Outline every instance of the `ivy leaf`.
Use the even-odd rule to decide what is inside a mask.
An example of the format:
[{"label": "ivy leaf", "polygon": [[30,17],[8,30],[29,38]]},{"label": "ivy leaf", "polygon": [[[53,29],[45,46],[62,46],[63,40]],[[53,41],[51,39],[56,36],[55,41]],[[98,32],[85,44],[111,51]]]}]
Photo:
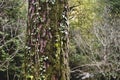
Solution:
[{"label": "ivy leaf", "polygon": [[46,2],[46,0],[39,0],[42,2]]},{"label": "ivy leaf", "polygon": [[52,2],[50,3],[55,4],[55,0],[51,0],[48,2]]},{"label": "ivy leaf", "polygon": [[28,80],[29,79],[32,80],[33,78],[33,76],[32,75],[28,75],[26,76]]},{"label": "ivy leaf", "polygon": [[55,47],[59,47],[59,44],[57,43],[56,42]]}]

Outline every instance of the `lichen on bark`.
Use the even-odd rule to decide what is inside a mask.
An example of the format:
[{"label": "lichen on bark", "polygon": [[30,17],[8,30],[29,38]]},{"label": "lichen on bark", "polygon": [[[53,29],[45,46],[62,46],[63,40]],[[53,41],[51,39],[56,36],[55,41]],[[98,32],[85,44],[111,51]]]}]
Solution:
[{"label": "lichen on bark", "polygon": [[68,57],[68,32],[67,13],[68,7],[67,0],[29,0],[28,15],[28,23],[27,32],[26,37],[27,35],[26,45],[25,64],[25,74],[26,80],[30,79],[33,80],[69,80],[69,76]]}]

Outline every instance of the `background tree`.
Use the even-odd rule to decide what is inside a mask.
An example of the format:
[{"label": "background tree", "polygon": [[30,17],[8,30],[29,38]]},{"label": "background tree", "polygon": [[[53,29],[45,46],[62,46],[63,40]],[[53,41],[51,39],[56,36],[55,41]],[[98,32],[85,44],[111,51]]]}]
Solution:
[{"label": "background tree", "polygon": [[23,53],[24,51],[24,29],[22,29],[26,27],[26,21],[25,23],[26,17],[25,18],[26,14],[26,7],[24,3],[26,3],[22,0],[17,1],[15,0],[0,0],[0,80],[17,80],[21,78],[22,72]]},{"label": "background tree", "polygon": [[84,1],[80,0],[76,0],[76,2],[72,3],[70,3],[74,5],[74,3],[78,5],[79,3],[79,6],[75,7],[71,13],[71,17],[73,13],[74,14],[77,14],[75,18],[75,16],[71,19],[70,23],[71,27],[71,36],[75,38],[73,39],[72,37],[71,40],[70,60],[71,66],[71,80],[78,79],[78,80],[81,79],[86,78],[90,79],[90,77],[93,77],[93,79],[98,80],[98,79],[113,80],[119,79],[119,56],[119,50],[120,48],[115,44],[120,44],[119,41],[118,35],[119,33],[119,22],[118,22],[120,18],[119,17],[119,0],[111,1],[108,0],[104,1],[97,0],[93,1],[87,0]]}]

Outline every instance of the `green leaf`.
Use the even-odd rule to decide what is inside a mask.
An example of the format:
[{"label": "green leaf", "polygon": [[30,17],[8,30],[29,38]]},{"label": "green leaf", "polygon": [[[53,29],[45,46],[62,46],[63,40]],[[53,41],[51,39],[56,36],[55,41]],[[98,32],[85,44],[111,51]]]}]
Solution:
[{"label": "green leaf", "polygon": [[46,2],[46,0],[41,0],[41,2]]},{"label": "green leaf", "polygon": [[26,77],[27,79],[30,78],[30,80],[34,79],[33,78],[33,76],[31,75],[27,75]]}]

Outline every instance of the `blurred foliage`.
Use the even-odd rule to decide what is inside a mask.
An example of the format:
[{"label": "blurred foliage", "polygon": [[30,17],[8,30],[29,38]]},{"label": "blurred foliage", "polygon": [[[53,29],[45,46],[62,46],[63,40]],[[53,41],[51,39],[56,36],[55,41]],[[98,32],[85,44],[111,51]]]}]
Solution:
[{"label": "blurred foliage", "polygon": [[108,2],[110,4],[111,8],[111,12],[115,14],[118,13],[120,13],[120,0],[106,0],[106,4]]},{"label": "blurred foliage", "polygon": [[[70,7],[74,7],[70,10],[70,45],[69,43],[70,47],[70,67],[74,74],[71,73],[73,77],[70,79],[73,80],[75,79],[78,80],[82,78],[80,75],[81,73],[81,75],[87,72],[91,74],[95,74],[92,80],[100,79],[98,80],[114,80],[119,79],[119,71],[117,71],[119,67],[120,67],[118,57],[116,56],[119,56],[120,48],[118,45],[120,45],[118,37],[119,32],[120,28],[119,29],[120,22],[119,24],[120,16],[119,10],[120,11],[119,5],[120,6],[119,0],[73,0],[69,2],[70,6]],[[109,63],[110,63],[112,67],[110,67]],[[74,75],[79,75],[75,77]],[[106,58],[107,56],[107,60]]]},{"label": "blurred foliage", "polygon": [[[81,1],[83,0],[78,0],[76,1],[75,2],[73,1],[72,4],[70,1],[70,5],[73,6],[75,5],[76,7],[75,6],[71,12],[70,10],[70,18],[71,16],[70,23],[70,42],[71,40],[70,47],[71,49],[69,50],[71,50],[75,49],[73,50],[77,52],[70,51],[70,55],[73,55],[73,57],[76,53],[81,55],[85,56],[87,55],[83,54],[84,50],[82,51],[79,47],[78,49],[79,45],[77,45],[74,39],[76,35],[77,36],[79,34],[81,34],[82,37],[85,38],[86,42],[90,42],[89,39],[90,41],[93,37],[91,33],[90,34],[91,28],[92,26],[93,28],[93,21],[95,17],[95,11],[94,13],[96,3],[95,5],[94,1],[90,2],[88,1],[90,0]],[[83,61],[85,60],[81,60],[79,61]],[[75,3],[73,5],[73,2]],[[77,39],[78,43],[79,43],[79,42]],[[72,60],[71,58],[70,60]]]},{"label": "blurred foliage", "polygon": [[26,27],[26,15],[27,11],[26,10],[26,6],[25,2],[22,1],[24,0],[0,0],[0,80],[16,80],[20,79],[20,77],[22,73],[22,67],[24,51],[24,31]]}]

